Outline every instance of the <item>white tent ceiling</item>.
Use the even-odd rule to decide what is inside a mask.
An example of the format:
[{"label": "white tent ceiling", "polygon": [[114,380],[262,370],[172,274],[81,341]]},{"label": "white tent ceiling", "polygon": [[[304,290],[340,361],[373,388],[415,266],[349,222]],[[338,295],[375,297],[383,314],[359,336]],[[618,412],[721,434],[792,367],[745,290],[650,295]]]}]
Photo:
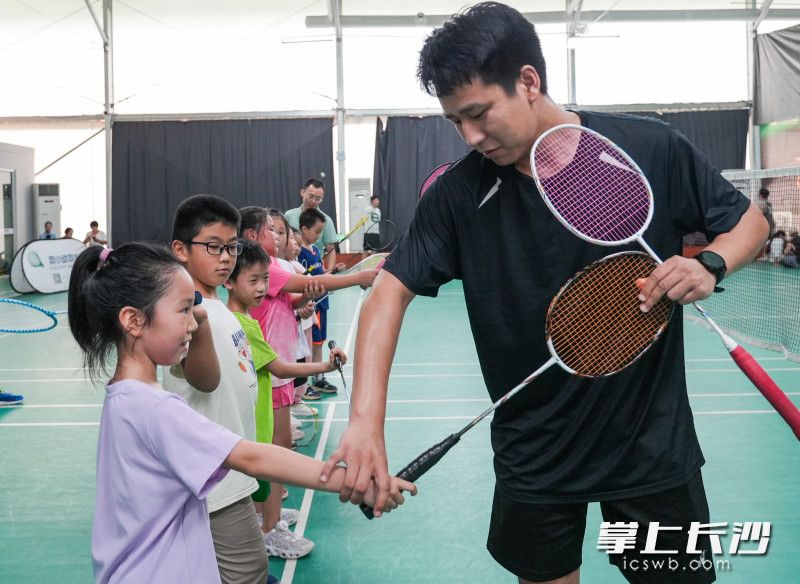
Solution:
[{"label": "white tent ceiling", "polygon": [[[336,103],[335,53],[328,0],[226,0],[114,0],[114,50],[117,114],[138,114],[180,112],[313,110],[330,112]],[[578,54],[578,74],[583,76],[584,102],[733,101],[746,99],[746,44],[745,9],[755,16],[763,2],[719,0],[511,0],[513,6],[539,21],[557,99],[564,100],[567,8],[580,7],[580,22],[592,49]],[[103,102],[103,70],[101,40],[84,0],[0,0],[0,117],[100,114]],[[465,3],[441,0],[399,1],[343,0],[346,107],[351,108],[434,108],[437,103],[420,92],[414,79],[416,53],[436,16],[458,11]],[[593,77],[606,74],[596,48],[607,48],[620,78],[610,77],[609,88],[637,76],[648,81],[620,93],[603,89]],[[800,21],[800,0],[772,2],[769,16],[793,16],[794,20],[766,20],[761,28],[780,28]],[[706,69],[687,73],[685,94],[661,99],[686,63],[708,63]],[[625,56],[648,53],[652,72]],[[400,17],[402,26],[386,28],[386,17]],[[653,82],[653,72],[666,71],[665,81]],[[737,60],[736,72],[727,63],[733,54]],[[653,28],[662,18],[668,18],[671,24]],[[99,15],[100,0],[89,2]],[[348,27],[349,19],[366,26]],[[706,20],[716,14],[721,20]]]}]

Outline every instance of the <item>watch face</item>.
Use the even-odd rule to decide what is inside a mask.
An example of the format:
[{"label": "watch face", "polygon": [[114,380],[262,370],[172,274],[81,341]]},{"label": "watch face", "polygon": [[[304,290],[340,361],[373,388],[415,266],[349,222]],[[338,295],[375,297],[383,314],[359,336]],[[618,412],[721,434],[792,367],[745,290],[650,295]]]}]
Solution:
[{"label": "watch face", "polygon": [[706,265],[710,268],[714,270],[725,270],[726,266],[724,261],[721,256],[715,253],[711,252],[702,252],[699,254],[699,259]]}]

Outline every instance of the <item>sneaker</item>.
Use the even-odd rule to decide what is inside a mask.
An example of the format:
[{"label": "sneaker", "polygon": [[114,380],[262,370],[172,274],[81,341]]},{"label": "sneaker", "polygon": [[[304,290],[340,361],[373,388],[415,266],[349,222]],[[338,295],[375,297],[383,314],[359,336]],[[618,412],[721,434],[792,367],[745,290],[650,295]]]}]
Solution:
[{"label": "sneaker", "polygon": [[321,400],[321,393],[313,389],[309,388],[306,391],[303,396],[303,400],[310,401],[317,400]]},{"label": "sneaker", "polygon": [[319,412],[318,409],[311,406],[302,401],[292,405],[290,410],[292,415],[296,417],[313,417],[318,416]]},{"label": "sneaker", "polygon": [[320,378],[313,384],[313,389],[318,392],[328,394],[334,394],[338,392],[337,387],[331,384],[324,378]]},{"label": "sneaker", "polygon": [[[281,508],[280,520],[286,522],[288,526],[295,525],[299,519],[300,511],[296,509],[288,508]],[[261,514],[257,513],[256,514],[259,526],[263,523],[263,518]]]},{"label": "sneaker", "polygon": [[293,442],[298,442],[302,441],[305,437],[305,433],[302,431],[296,428],[292,428],[291,433],[291,438]]},{"label": "sneaker", "polygon": [[300,515],[300,511],[298,509],[286,508],[281,508],[280,521],[284,521],[289,526],[295,525],[299,519]]},{"label": "sneaker", "polygon": [[22,403],[23,400],[23,396],[5,392],[0,392],[0,407],[17,405]]},{"label": "sneaker", "polygon": [[285,521],[279,521],[273,530],[263,536],[265,547],[268,555],[288,559],[297,559],[307,555],[314,549],[314,543],[308,539],[296,534],[289,529]]}]

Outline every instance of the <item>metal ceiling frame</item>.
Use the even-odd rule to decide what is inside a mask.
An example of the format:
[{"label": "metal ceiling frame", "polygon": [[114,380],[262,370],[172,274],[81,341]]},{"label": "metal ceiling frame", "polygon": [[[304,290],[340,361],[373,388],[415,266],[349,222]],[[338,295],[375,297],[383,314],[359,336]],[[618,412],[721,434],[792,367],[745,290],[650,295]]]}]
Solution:
[{"label": "metal ceiling frame", "polygon": [[[744,21],[760,22],[766,15],[762,9],[753,7],[742,9],[703,9],[681,10],[641,10],[581,11],[580,16],[583,21],[594,21],[601,18],[606,22],[669,22],[692,21]],[[414,27],[423,26],[430,27],[441,26],[451,15],[418,13],[403,15],[341,15],[341,24],[342,28],[363,27]],[[536,24],[548,24],[569,23],[575,11],[524,12],[524,16]],[[328,15],[310,15],[305,18],[306,28],[330,28],[334,24]],[[767,7],[771,19],[800,19],[800,9],[777,9],[771,10]]]},{"label": "metal ceiling frame", "polygon": [[[337,216],[340,198],[345,196],[346,175],[345,154],[345,117],[372,115],[439,115],[438,110],[346,110],[344,95],[343,50],[342,29],[348,27],[436,27],[449,19],[451,15],[342,15],[342,0],[328,0],[327,15],[305,17],[306,28],[334,28],[336,41],[337,85],[336,108],[332,111],[247,112],[179,114],[114,115],[113,46],[113,0],[102,0],[102,26],[89,0],[85,0],[87,8],[98,30],[103,44],[105,101],[103,116],[0,117],[0,123],[28,123],[103,120],[106,146],[106,195],[107,231],[111,240],[112,210],[112,130],[114,120],[167,120],[238,119],[336,116],[337,138],[338,186],[336,194]],[[800,9],[771,9],[772,0],[764,0],[759,8],[756,0],[747,0],[749,7],[744,9],[733,9],[582,11],[583,0],[565,0],[565,12],[525,12],[526,18],[538,24],[565,23],[568,38],[577,36],[581,22],[602,20],[609,22],[725,21],[744,21],[749,22],[748,67],[750,102],[744,102],[743,107],[751,106],[755,95],[754,66],[757,29],[767,16],[777,19],[800,19]],[[569,106],[576,107],[575,51],[568,46],[568,74]],[[758,126],[753,123],[751,107],[751,168],[760,168],[760,146],[758,138]],[[670,104],[669,108],[695,109],[710,104]],[[643,111],[654,109],[665,110],[664,104],[640,104]],[[344,223],[349,226],[349,205],[342,205]],[[598,105],[598,109],[608,109]]]}]

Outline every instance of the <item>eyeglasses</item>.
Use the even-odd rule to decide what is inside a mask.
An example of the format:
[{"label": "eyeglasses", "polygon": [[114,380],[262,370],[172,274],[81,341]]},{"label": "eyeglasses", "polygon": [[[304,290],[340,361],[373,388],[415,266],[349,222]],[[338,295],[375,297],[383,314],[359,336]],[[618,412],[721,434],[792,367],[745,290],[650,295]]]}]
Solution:
[{"label": "eyeglasses", "polygon": [[243,249],[244,245],[242,242],[237,242],[228,244],[224,244],[217,242],[210,242],[188,241],[187,243],[191,245],[204,245],[209,255],[215,256],[222,255],[223,251],[227,251],[229,256],[234,257],[240,255]]}]

